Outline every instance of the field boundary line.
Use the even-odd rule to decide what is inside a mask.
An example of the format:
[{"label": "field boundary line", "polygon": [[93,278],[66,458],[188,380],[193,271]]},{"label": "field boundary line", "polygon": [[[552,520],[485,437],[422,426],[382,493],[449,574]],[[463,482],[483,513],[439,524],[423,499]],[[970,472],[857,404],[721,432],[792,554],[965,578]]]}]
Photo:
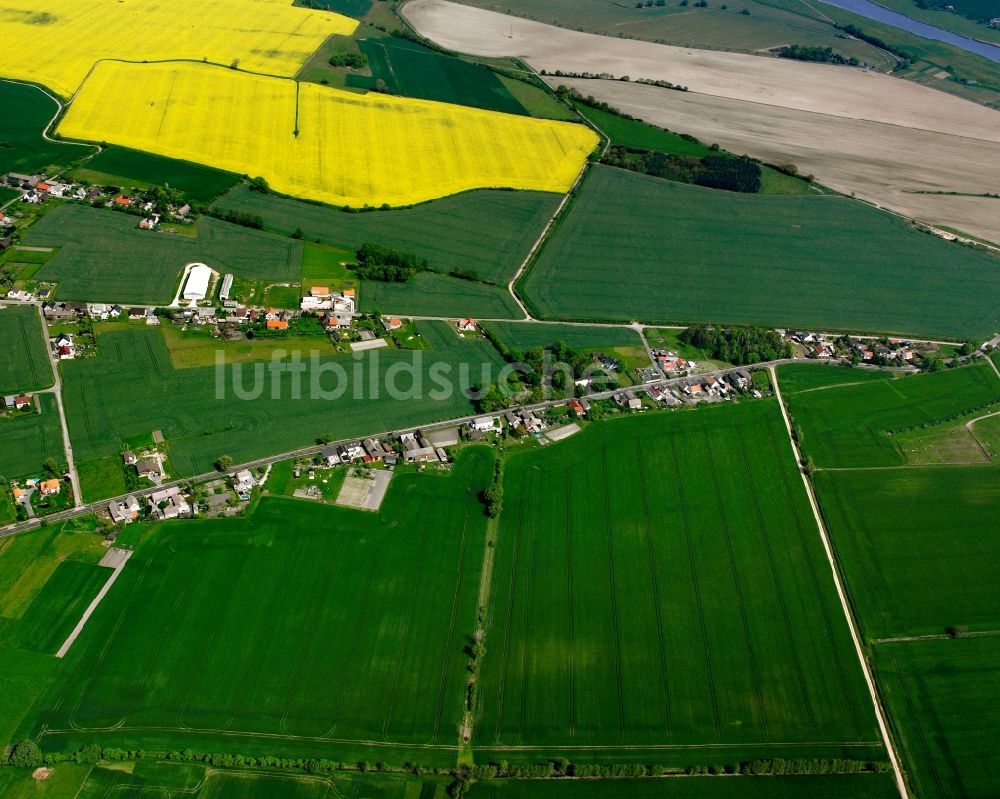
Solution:
[{"label": "field boundary line", "polygon": [[123,550],[124,554],[121,561],[115,568],[97,595],[91,602],[69,636],[56,653],[55,657],[63,659],[82,631],[93,613],[117,580],[132,554],[132,550]]},{"label": "field boundary line", "polygon": [[665,647],[665,636],[662,618],[661,597],[655,558],[649,500],[645,475],[641,436],[635,439],[639,484],[643,508],[647,556],[652,589],[652,596],[657,629],[661,670],[663,685],[666,719],[666,726],[668,733],[672,730],[672,705],[671,707],[669,672]]},{"label": "field boundary line", "polygon": [[763,540],[771,575],[782,614],[788,642],[806,709],[813,729],[816,730],[816,719],[801,663],[793,632],[783,587],[779,578],[779,573],[775,562],[773,549],[767,527],[765,514],[763,513],[753,475],[741,424],[736,429],[747,480]]},{"label": "field boundary line", "polygon": [[709,467],[711,474],[727,552],[728,560],[736,591],[741,621],[744,633],[758,707],[765,735],[768,731],[767,711],[762,689],[756,655],[754,651],[749,619],[747,615],[743,589],[733,549],[732,534],[725,510],[725,505],[720,486],[709,432],[706,428],[703,432]]},{"label": "field boundary line", "polygon": [[797,467],[809,501],[831,571],[840,602],[873,704],[883,742],[889,755],[893,770],[896,778],[897,788],[902,799],[911,799],[902,771],[900,761],[891,736],[886,716],[875,682],[871,667],[863,651],[857,625],[844,588],[830,541],[811,482],[800,466],[802,456],[794,437],[790,420],[781,395],[777,372],[773,366],[768,366],[774,392],[782,415],[789,441],[796,459]]},{"label": "field boundary line", "polygon": [[721,735],[721,721],[719,713],[717,692],[712,665],[711,653],[698,574],[688,511],[674,435],[670,433],[669,437],[674,467],[674,471],[682,516],[685,540],[687,545],[688,555],[691,571],[693,592],[695,596],[706,667],[706,671],[712,702],[714,723],[717,735]]},{"label": "field boundary line", "polygon": [[607,455],[607,446],[605,443],[601,452],[605,522],[608,546],[608,570],[609,574],[612,623],[615,645],[615,667],[619,717],[619,740],[623,741],[625,737],[625,721],[622,664],[622,648],[619,615],[619,607],[615,572],[614,539],[610,499],[608,489],[609,485]]}]

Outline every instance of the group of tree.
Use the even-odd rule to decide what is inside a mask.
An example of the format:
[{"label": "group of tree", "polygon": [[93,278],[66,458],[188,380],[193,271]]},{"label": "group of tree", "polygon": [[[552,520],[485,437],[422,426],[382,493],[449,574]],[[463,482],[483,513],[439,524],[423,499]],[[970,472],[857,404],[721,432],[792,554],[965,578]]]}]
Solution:
[{"label": "group of tree", "polygon": [[701,157],[671,154],[632,147],[611,146],[602,160],[606,164],[653,176],[711,188],[754,194],[760,190],[762,173],[760,164],[752,159],[721,154],[707,154]]},{"label": "group of tree", "polygon": [[342,52],[332,55],[328,60],[330,65],[336,67],[345,67],[355,69],[360,69],[365,67],[368,62],[367,56],[363,53],[359,52]]},{"label": "group of tree", "polygon": [[[502,461],[498,457],[494,464],[494,471],[493,478],[490,485],[482,491],[481,498],[486,510],[487,515],[491,518],[497,518],[502,510],[503,496]],[[478,654],[472,653],[473,658],[478,658]],[[476,650],[477,653],[481,650]]]},{"label": "group of tree", "polygon": [[366,242],[356,253],[358,263],[354,270],[359,278],[387,282],[405,283],[412,279],[417,273],[428,269],[428,262],[410,253]]},{"label": "group of tree", "polygon": [[264,229],[264,220],[262,216],[242,211],[227,210],[211,207],[206,211],[209,215],[227,222],[249,228],[260,230]]},{"label": "group of tree", "polygon": [[904,67],[914,60],[914,56],[909,52],[887,42],[877,36],[865,33],[862,29],[853,24],[837,25],[837,27],[846,34],[853,37],[866,42],[880,49],[887,51],[905,63],[899,66]]},{"label": "group of tree", "polygon": [[860,61],[855,57],[846,57],[829,47],[809,46],[795,44],[778,49],[777,55],[782,58],[810,62],[815,62],[855,66],[859,65]]},{"label": "group of tree", "polygon": [[714,359],[740,365],[746,365],[792,357],[792,348],[776,331],[758,327],[740,326],[694,325],[681,332],[679,338],[682,342],[706,351]]}]

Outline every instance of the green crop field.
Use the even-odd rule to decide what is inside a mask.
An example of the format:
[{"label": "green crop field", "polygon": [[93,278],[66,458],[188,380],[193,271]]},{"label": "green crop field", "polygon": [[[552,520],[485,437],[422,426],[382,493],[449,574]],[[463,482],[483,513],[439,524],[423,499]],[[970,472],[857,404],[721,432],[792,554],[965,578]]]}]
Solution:
[{"label": "green crop field", "polygon": [[898,793],[890,775],[868,775],[809,776],[718,779],[713,777],[654,780],[569,780],[544,782],[532,781],[485,781],[474,786],[471,795],[473,799],[622,799],[626,797],[630,799],[803,799],[896,799]]},{"label": "green crop field", "polygon": [[[778,373],[789,412],[803,431],[802,447],[818,467],[898,466],[908,462],[896,435],[914,427],[926,426],[918,432],[923,436],[956,417],[976,418],[972,412],[1000,401],[1000,381],[987,363],[979,363],[965,368],[893,379],[867,379],[860,383],[844,385],[832,384],[825,388],[786,391],[784,386],[785,371],[813,368],[828,375],[842,375],[845,382],[863,373],[859,371],[839,372],[833,367],[779,366]],[[903,441],[913,442],[913,435],[903,435]]]},{"label": "green crop field", "polygon": [[463,318],[469,316],[476,318],[518,318],[524,315],[507,289],[429,272],[420,272],[408,283],[389,283],[363,280],[360,298],[361,311],[377,311],[399,315],[418,315]]},{"label": "green crop field", "polygon": [[239,277],[287,282],[299,280],[302,255],[302,242],[206,218],[197,221],[197,237],[137,229],[138,217],[79,205],[65,205],[47,214],[28,230],[24,240],[31,245],[59,246],[60,250],[37,274],[37,278],[58,282],[57,294],[62,299],[128,303],[168,303],[172,299],[184,265],[193,262],[204,262],[221,274],[232,273]]},{"label": "green crop field", "polygon": [[902,377],[900,373],[877,369],[853,368],[829,361],[815,360],[779,366],[780,385],[783,395],[874,381],[890,380]]},{"label": "green crop field", "polygon": [[64,674],[29,724],[45,748],[58,748],[81,737],[111,745],[204,747],[211,751],[263,752],[323,756],[363,749],[366,741],[384,742],[380,752],[403,759],[409,746],[420,745],[422,763],[454,764],[465,681],[466,645],[472,633],[487,520],[477,495],[491,480],[494,456],[485,447],[462,451],[450,476],[397,473],[379,513],[367,513],[295,500],[264,498],[248,519],[188,521],[166,525],[142,536],[129,563],[68,654]]},{"label": "green crop field", "polygon": [[361,51],[367,56],[371,77],[348,74],[347,86],[370,89],[377,80],[382,80],[391,94],[469,106],[515,114],[527,114],[526,109],[517,101],[497,75],[484,65],[471,63],[456,57],[442,54],[415,42],[390,36],[362,40],[357,43]]},{"label": "green crop field", "polygon": [[974,338],[992,334],[1000,325],[1000,312],[993,299],[1000,290],[1000,262],[994,257],[912,231],[901,220],[846,198],[743,195],[670,182],[604,166],[594,166],[570,211],[523,280],[522,296],[542,317],[689,322],[702,321],[859,330]]},{"label": "green crop field", "polygon": [[87,608],[111,574],[111,570],[76,560],[67,560],[59,563],[15,628],[9,643],[24,649],[50,654],[54,654],[73,630]]},{"label": "green crop field", "polygon": [[167,186],[180,191],[189,202],[197,204],[209,203],[239,182],[239,176],[201,165],[115,146],[108,146],[82,167],[73,171],[73,177],[104,185],[117,185],[126,189],[133,187],[143,189],[152,186]]},{"label": "green crop field", "polygon": [[[990,412],[990,406],[970,414],[967,409],[1000,400],[1000,382],[987,364],[890,380],[862,377],[863,371],[781,366],[778,373],[788,407],[802,431],[803,445],[820,466],[812,478],[835,552],[868,650],[915,796],[986,797],[996,796],[996,755],[987,743],[1000,734],[1000,715],[990,709],[1000,681],[996,663],[1000,617],[1000,593],[994,576],[1000,555],[996,521],[1000,503],[1000,469],[986,457],[977,465],[912,466],[914,453],[965,458],[968,452],[954,443],[969,421]],[[889,437],[884,431],[909,425],[919,429]],[[860,380],[852,385],[837,385],[840,377]],[[817,378],[822,371],[827,387]]]},{"label": "green crop field", "polygon": [[702,156],[712,152],[707,145],[684,138],[678,134],[641,121],[628,119],[617,114],[591,107],[582,103],[574,103],[577,110],[598,127],[609,137],[613,145],[638,148],[679,155]]},{"label": "green crop field", "polygon": [[655,747],[657,762],[683,766],[695,762],[735,762],[763,749],[782,757],[881,757],[870,703],[775,401],[767,400],[682,413],[628,418],[594,426],[555,447],[512,454],[505,467],[505,507],[499,532],[477,724],[472,743],[494,758],[517,756],[517,746],[556,754],[562,746],[586,749],[593,756],[629,757]]},{"label": "green crop field", "polygon": [[0,175],[9,172],[32,173],[50,166],[61,166],[93,152],[93,146],[51,141],[42,138],[41,134],[58,110],[57,104],[37,87],[0,80],[0,108],[4,109],[0,124]]},{"label": "green crop field", "polygon": [[8,479],[40,476],[43,462],[51,456],[60,464],[66,463],[60,421],[54,395],[43,394],[39,396],[41,412],[19,413],[12,418],[0,419],[0,474]]},{"label": "green crop field", "polygon": [[830,530],[868,639],[944,633],[948,627],[990,631],[1000,627],[1000,588],[995,579],[996,564],[1000,559],[1000,542],[996,534],[996,519],[1000,504],[1000,471],[995,467],[918,467],[872,471],[861,469],[816,472],[814,478]]},{"label": "green crop field", "polygon": [[[371,351],[359,359],[350,354],[326,355],[328,344],[324,338],[314,366],[310,350],[297,351],[305,366],[296,398],[292,376],[287,371],[273,380],[267,363],[228,364],[218,395],[214,365],[174,369],[159,328],[140,327],[98,333],[99,356],[64,363],[63,396],[76,458],[81,462],[118,455],[127,439],[162,431],[174,465],[182,476],[210,472],[216,459],[228,453],[237,463],[314,444],[321,435],[336,438],[395,429],[471,414],[475,409],[462,392],[460,365],[466,364],[470,376],[464,386],[488,384],[496,363],[493,355],[486,362],[474,347],[463,353],[443,353],[416,363],[412,353],[393,349]],[[447,363],[455,390],[446,398],[431,394],[436,385],[429,376],[432,362]],[[395,399],[381,378],[391,371],[408,370],[392,379],[401,394]],[[378,393],[372,392],[367,381],[375,379]],[[313,396],[314,380],[320,390]],[[255,384],[261,391],[253,397]]]},{"label": "green crop field", "polygon": [[3,345],[0,349],[0,394],[29,391],[49,387],[54,383],[47,350],[47,345],[38,309],[34,306],[18,305],[0,306],[0,341]]},{"label": "green crop field", "polygon": [[267,228],[287,234],[301,228],[306,238],[356,250],[367,242],[378,243],[426,258],[431,269],[441,272],[464,270],[476,274],[481,280],[505,283],[514,275],[560,201],[559,196],[551,193],[483,190],[464,193],[410,208],[353,213],[326,206],[270,196],[240,186],[216,201],[217,208],[251,213],[262,217]]},{"label": "green crop field", "polygon": [[1000,733],[1000,716],[993,700],[1000,691],[1000,639],[993,637],[884,644],[874,648],[874,662],[901,746],[915,795],[951,799],[990,799],[997,795],[997,770],[1000,765],[996,747],[991,745]]}]

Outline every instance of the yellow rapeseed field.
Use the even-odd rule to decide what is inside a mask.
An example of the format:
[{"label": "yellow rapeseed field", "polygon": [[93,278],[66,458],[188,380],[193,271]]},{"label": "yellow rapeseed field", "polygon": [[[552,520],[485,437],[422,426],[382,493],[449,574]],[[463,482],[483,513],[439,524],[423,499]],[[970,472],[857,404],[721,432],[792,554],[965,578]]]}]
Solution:
[{"label": "yellow rapeseed field", "polygon": [[57,130],[66,137],[112,143],[265,178],[275,191],[339,205],[407,205],[475,188],[500,187],[564,192],[568,190],[598,138],[584,125],[536,119],[428,101],[374,94],[359,94],[208,65],[184,63],[143,65],[105,62],[95,67]]},{"label": "yellow rapeseed field", "polygon": [[186,59],[231,65],[236,59],[243,69],[291,77],[330,34],[351,35],[358,23],[335,13],[293,7],[290,0],[75,0],[0,0],[0,28],[3,32],[3,43],[0,47],[0,76],[40,83],[67,97],[76,91],[95,62],[105,58],[138,61]]}]

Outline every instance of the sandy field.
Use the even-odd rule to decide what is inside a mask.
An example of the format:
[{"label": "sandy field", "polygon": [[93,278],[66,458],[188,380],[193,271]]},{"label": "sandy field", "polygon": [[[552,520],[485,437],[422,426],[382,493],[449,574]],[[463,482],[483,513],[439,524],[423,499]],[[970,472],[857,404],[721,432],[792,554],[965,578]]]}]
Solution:
[{"label": "sandy field", "polygon": [[519,56],[537,69],[600,73],[667,80],[701,94],[852,119],[868,120],[1000,142],[1000,113],[918,84],[854,68],[798,62],[743,54],[711,52],[582,33],[441,0],[410,0],[402,13],[421,34],[449,49],[488,56]]},{"label": "sandy field", "polygon": [[812,174],[821,182],[841,192],[869,200],[929,224],[954,228],[1000,244],[1000,199],[920,194],[911,193],[921,191],[950,191],[970,193],[1000,192],[1000,143],[807,112],[775,108],[771,106],[614,81],[553,79],[553,83],[564,83],[607,102],[629,114],[674,131],[693,134],[706,143],[716,142],[732,152],[751,155],[775,164],[794,163],[802,174]]}]

